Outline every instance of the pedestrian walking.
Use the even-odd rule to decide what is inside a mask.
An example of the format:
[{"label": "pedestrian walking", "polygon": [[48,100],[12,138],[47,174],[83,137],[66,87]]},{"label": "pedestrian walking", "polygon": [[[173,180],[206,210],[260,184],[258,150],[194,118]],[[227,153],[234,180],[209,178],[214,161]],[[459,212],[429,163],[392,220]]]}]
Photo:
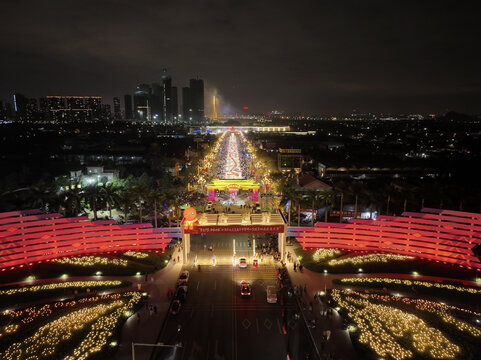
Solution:
[{"label": "pedestrian walking", "polygon": [[158,306],[154,305],[154,313],[157,314],[157,307]]},{"label": "pedestrian walking", "polygon": [[179,257],[178,255],[177,260],[180,264],[180,256]]},{"label": "pedestrian walking", "polygon": [[293,268],[294,271],[298,271],[296,269],[296,263],[294,263]]},{"label": "pedestrian walking", "polygon": [[149,308],[149,313],[151,317],[153,314],[153,308],[151,305]]},{"label": "pedestrian walking", "polygon": [[137,313],[137,324],[140,324],[140,315],[141,314]]}]

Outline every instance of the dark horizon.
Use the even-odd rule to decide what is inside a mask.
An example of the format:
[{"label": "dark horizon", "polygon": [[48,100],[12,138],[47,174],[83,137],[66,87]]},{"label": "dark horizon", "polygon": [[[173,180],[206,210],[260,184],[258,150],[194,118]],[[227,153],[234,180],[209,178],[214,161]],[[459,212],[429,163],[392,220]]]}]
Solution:
[{"label": "dark horizon", "polygon": [[188,85],[188,79],[197,76],[205,80],[206,96],[216,89],[224,104],[237,111],[247,105],[253,113],[265,113],[275,109],[291,113],[317,114],[346,113],[355,109],[362,113],[443,113],[451,110],[469,114],[481,114],[481,75],[476,54],[480,33],[474,4],[436,1],[391,3],[376,1],[363,2],[345,1],[326,4],[307,0],[295,3],[284,1],[228,3],[220,1],[159,4],[154,1],[99,2],[89,0],[65,2],[7,1],[1,6],[4,17],[0,38],[1,100],[11,102],[14,91],[35,98],[49,95],[101,95],[105,103],[111,103],[113,97],[133,93],[137,84],[159,82],[165,68],[178,88]]}]

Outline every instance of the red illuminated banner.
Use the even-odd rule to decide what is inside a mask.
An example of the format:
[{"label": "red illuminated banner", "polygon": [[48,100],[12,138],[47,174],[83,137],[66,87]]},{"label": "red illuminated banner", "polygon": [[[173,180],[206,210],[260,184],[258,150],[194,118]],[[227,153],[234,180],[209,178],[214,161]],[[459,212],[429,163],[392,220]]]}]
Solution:
[{"label": "red illuminated banner", "polygon": [[244,233],[284,233],[284,225],[230,225],[222,226],[214,225],[212,226],[194,226],[194,228],[184,228],[184,233],[189,234],[211,234]]}]

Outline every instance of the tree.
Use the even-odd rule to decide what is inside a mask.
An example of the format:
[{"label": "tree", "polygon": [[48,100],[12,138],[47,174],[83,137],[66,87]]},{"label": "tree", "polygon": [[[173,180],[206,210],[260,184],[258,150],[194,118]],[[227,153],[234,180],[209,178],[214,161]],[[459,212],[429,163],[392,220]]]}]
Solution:
[{"label": "tree", "polygon": [[325,208],[325,222],[327,222],[328,212],[329,207],[331,207],[335,204],[337,196],[336,192],[331,188],[332,189],[325,190],[320,192],[319,196],[321,201],[321,205]]},{"label": "tree", "polygon": [[94,220],[97,220],[97,211],[98,209],[97,204],[101,198],[101,192],[100,188],[96,185],[90,185],[86,187],[85,187],[83,191],[83,196],[86,202],[89,206],[94,216]]},{"label": "tree", "polygon": [[161,189],[153,189],[149,192],[148,197],[148,202],[153,205],[154,217],[154,227],[157,228],[158,226],[158,217],[157,213],[158,209],[158,204],[162,204],[167,198],[166,194],[165,192],[160,190]]},{"label": "tree", "polygon": [[109,218],[112,219],[112,208],[113,208],[120,204],[119,187],[113,184],[114,183],[109,183],[102,187],[101,188],[101,195],[106,205],[109,212]]},{"label": "tree", "polygon": [[140,182],[136,184],[131,188],[131,189],[133,197],[134,198],[138,201],[139,221],[139,223],[142,223],[143,214],[142,213],[143,207],[143,203],[148,197],[150,189],[147,184]]},{"label": "tree", "polygon": [[59,208],[62,207],[65,209],[65,216],[77,216],[85,210],[82,204],[83,195],[80,189],[76,187],[73,187],[66,191],[63,191],[60,195],[60,204]]},{"label": "tree", "polygon": [[122,209],[123,207],[124,217],[124,222],[128,222],[128,215],[131,208],[134,197],[134,195],[131,190],[131,188],[126,186],[126,187],[122,188],[118,195],[119,204]]}]

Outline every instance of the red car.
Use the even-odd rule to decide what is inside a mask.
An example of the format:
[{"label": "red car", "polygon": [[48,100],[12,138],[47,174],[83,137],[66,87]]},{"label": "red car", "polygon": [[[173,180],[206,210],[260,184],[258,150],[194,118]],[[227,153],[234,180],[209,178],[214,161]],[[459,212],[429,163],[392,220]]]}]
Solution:
[{"label": "red car", "polygon": [[249,283],[245,281],[242,281],[241,284],[241,296],[250,296],[251,294],[251,287]]},{"label": "red car", "polygon": [[180,300],[177,300],[177,299],[173,301],[170,309],[170,313],[173,315],[177,315],[180,311],[182,306]]}]

